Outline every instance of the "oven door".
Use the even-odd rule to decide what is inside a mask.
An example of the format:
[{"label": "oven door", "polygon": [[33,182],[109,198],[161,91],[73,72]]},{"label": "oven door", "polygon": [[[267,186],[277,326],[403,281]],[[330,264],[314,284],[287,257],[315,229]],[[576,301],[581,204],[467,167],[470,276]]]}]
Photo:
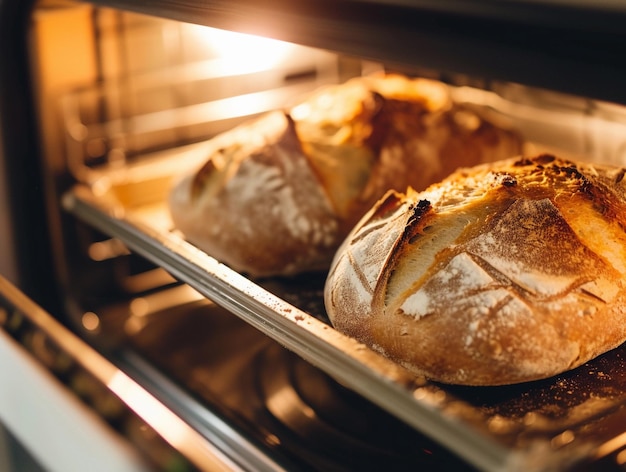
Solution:
[{"label": "oven door", "polygon": [[[290,462],[281,464],[207,408],[201,408],[196,400],[178,391],[178,387],[150,372],[147,366],[136,361],[133,366],[147,369],[131,378],[133,361],[126,360],[126,372],[60,324],[4,278],[0,279],[0,421],[7,430],[7,466],[21,471],[26,462],[30,470],[69,471],[77,470],[128,471],[165,470],[187,471],[196,470],[283,470]],[[151,374],[153,381],[159,377],[159,386],[148,391],[146,377]],[[117,357],[121,365],[124,354],[118,352]],[[183,417],[193,415],[195,420],[187,421]],[[202,422],[202,426],[191,427],[193,422]]]},{"label": "oven door", "polygon": [[289,471],[412,470],[417,466],[432,470],[476,470],[449,450],[388,413],[185,284],[179,284],[122,304],[108,306],[98,313],[84,313],[83,326],[95,335],[88,340],[67,329],[4,279],[0,278],[0,420],[14,439],[46,470],[64,472],[76,470],[131,471],[158,470],[174,471],[219,470]]},{"label": "oven door", "polygon": [[[119,459],[119,468],[282,470],[400,469],[459,470],[472,468],[454,456],[455,452],[482,470],[561,470],[579,461],[609,455],[622,462],[626,357],[622,348],[575,373],[530,386],[496,389],[464,389],[424,383],[359,344],[333,331],[318,309],[321,280],[307,280],[305,287],[271,282],[261,288],[184,241],[163,222],[163,211],[128,198],[132,189],[145,190],[151,181],[121,181],[109,174],[107,186],[77,186],[66,194],[63,203],[68,214],[109,236],[110,247],[128,249],[157,265],[159,274],[177,279],[166,289],[94,312],[78,311],[85,332],[78,336],[55,321],[65,317],[48,315],[4,281],[0,284],[2,305],[0,346],[3,393],[0,419],[42,464],[52,470],[86,470],[85,460],[106,464]],[[354,46],[345,53],[366,54],[373,48],[383,58],[412,63],[412,48],[397,48],[398,36],[420,45],[419,23],[436,27],[426,51],[447,50],[449,61],[468,59],[464,72],[476,72],[478,67],[501,63],[492,59],[503,53],[501,37],[485,50],[482,38],[466,41],[472,32],[457,28],[463,18],[454,15],[445,23],[430,22],[442,13],[395,9],[378,16],[380,5],[406,2],[338,2],[355,9],[346,28],[334,16],[337,2],[321,2],[315,21],[309,21],[309,11],[290,11],[288,6],[306,6],[309,2],[277,2],[260,17],[255,2],[209,2],[216,26],[228,27],[239,16],[293,27],[281,38],[326,48],[338,44]],[[608,74],[597,73],[599,68],[578,68],[567,47],[556,52],[567,52],[554,69],[531,67],[536,85],[549,86],[560,65],[580,80],[567,82],[577,94],[604,92],[600,97],[622,101],[624,88]],[[158,2],[104,2],[149,14],[157,10],[178,19],[201,23],[196,6],[166,0]],[[18,138],[9,148],[13,170],[11,178],[22,176],[30,195],[32,160],[39,142]],[[534,33],[531,52],[518,46],[528,25],[514,22],[506,49],[531,64],[544,53],[545,43]],[[52,285],[54,276],[42,277],[39,265],[25,265],[45,285]],[[63,396],[79,412],[67,413],[53,401]],[[532,115],[527,120],[538,135],[547,128]],[[552,123],[572,124],[559,113],[544,115]],[[511,79],[519,62],[510,58],[504,79]],[[555,18],[574,23],[580,18],[578,10]],[[29,238],[48,239],[44,231],[23,231]],[[20,411],[38,412],[36,428]],[[23,244],[28,255],[46,244]],[[436,68],[443,65],[433,55],[425,65]],[[15,370],[32,383],[13,381]],[[174,149],[174,162],[187,150]],[[461,35],[446,40],[449,31]],[[63,444],[54,444],[49,438],[60,438]],[[617,16],[610,24],[622,27]],[[27,394],[35,388],[36,399]]]},{"label": "oven door", "polygon": [[0,335],[0,368],[3,388],[0,393],[0,419],[5,429],[0,437],[4,446],[0,452],[2,460],[2,470],[12,471],[25,470],[41,471],[48,470],[106,470],[135,471],[148,470],[147,465],[142,457],[104,424],[102,419],[92,412],[74,396],[69,394],[55,376],[43,366],[20,344],[8,332],[1,330]]}]

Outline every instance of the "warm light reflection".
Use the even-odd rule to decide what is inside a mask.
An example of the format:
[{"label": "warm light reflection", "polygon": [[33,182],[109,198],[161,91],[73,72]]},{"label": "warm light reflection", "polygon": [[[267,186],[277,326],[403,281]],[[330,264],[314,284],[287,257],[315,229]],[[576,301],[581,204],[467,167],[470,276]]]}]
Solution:
[{"label": "warm light reflection", "polygon": [[187,426],[168,409],[145,390],[134,382],[119,370],[107,384],[109,388],[125,401],[127,405],[149,424],[171,444],[176,447],[183,446],[187,438]]},{"label": "warm light reflection", "polygon": [[141,317],[146,315],[149,310],[149,302],[145,298],[139,297],[132,300],[129,307],[132,315]]},{"label": "warm light reflection", "polygon": [[232,74],[271,69],[282,61],[295,48],[293,44],[253,35],[220,30],[201,26],[190,25],[192,33],[196,38],[208,47],[212,48],[221,63],[222,68]]},{"label": "warm light reflection", "polygon": [[95,331],[99,328],[100,324],[100,320],[97,314],[91,312],[87,312],[82,315],[81,320],[83,327],[89,331]]},{"label": "warm light reflection", "polygon": [[112,239],[91,244],[88,249],[88,253],[91,259],[95,261],[102,261],[125,255],[130,254],[129,250],[118,240]]},{"label": "warm light reflection", "polygon": [[288,418],[293,422],[297,424],[302,420],[301,415],[311,419],[316,419],[316,413],[310,406],[306,405],[296,393],[291,386],[287,385],[280,388],[271,393],[267,398],[267,408],[277,416],[284,419]]},{"label": "warm light reflection", "polygon": [[106,383],[107,387],[131,409],[160,436],[194,464],[199,466],[201,470],[208,470],[218,472],[226,472],[234,470],[233,465],[220,451],[216,449],[179,417],[142,387],[125,374],[118,370]]}]

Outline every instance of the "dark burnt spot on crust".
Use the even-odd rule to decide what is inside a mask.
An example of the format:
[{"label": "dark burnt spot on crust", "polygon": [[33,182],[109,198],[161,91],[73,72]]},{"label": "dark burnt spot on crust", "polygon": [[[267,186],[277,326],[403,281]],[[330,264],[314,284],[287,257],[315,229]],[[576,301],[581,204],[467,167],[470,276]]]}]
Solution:
[{"label": "dark burnt spot on crust", "polygon": [[540,168],[555,161],[556,157],[553,155],[547,153],[538,155],[532,158],[523,157],[513,163],[513,167],[518,167],[535,166]]},{"label": "dark burnt spot on crust", "polygon": [[615,182],[616,184],[620,183],[623,179],[626,173],[626,169],[622,168],[618,173],[615,178]]},{"label": "dark burnt spot on crust", "polygon": [[555,164],[553,167],[557,172],[563,172],[567,177],[577,179],[583,180],[587,180],[585,176],[579,170],[576,165],[572,164],[567,166],[559,166]]},{"label": "dark burnt spot on crust", "polygon": [[550,169],[555,175],[563,175],[574,182],[578,185],[578,191],[590,198],[594,198],[598,192],[593,183],[575,164],[569,163],[566,165],[559,165],[555,163]]},{"label": "dark burnt spot on crust", "polygon": [[401,240],[409,243],[410,244],[417,238],[423,234],[426,224],[424,216],[432,210],[432,206],[429,200],[421,200],[410,209],[412,213],[408,220],[402,236],[401,235]]},{"label": "dark burnt spot on crust", "polygon": [[534,165],[534,161],[528,158],[521,158],[513,163],[513,166],[516,167],[521,167]]},{"label": "dark burnt spot on crust", "polygon": [[536,157],[535,157],[534,161],[539,165],[546,165],[555,161],[556,159],[557,158],[553,155],[549,154],[541,154]]},{"label": "dark burnt spot on crust", "polygon": [[419,211],[424,211],[428,209],[431,205],[431,202],[427,200],[423,199],[419,201],[415,207],[416,210]]},{"label": "dark burnt spot on crust", "polygon": [[557,175],[562,174],[568,178],[577,181],[579,186],[578,191],[581,193],[594,200],[600,197],[598,190],[590,180],[580,171],[576,165],[572,164],[561,166],[554,164],[552,167],[553,172]]},{"label": "dark burnt spot on crust", "polygon": [[517,185],[517,181],[513,176],[509,175],[505,175],[502,181],[502,185],[506,187],[514,187]]}]

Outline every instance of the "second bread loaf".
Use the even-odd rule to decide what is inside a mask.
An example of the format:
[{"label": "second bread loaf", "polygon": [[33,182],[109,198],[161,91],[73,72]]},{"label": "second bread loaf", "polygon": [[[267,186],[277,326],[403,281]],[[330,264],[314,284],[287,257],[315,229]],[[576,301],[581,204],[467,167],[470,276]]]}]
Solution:
[{"label": "second bread loaf", "polygon": [[302,272],[327,269],[337,247],[360,217],[389,189],[403,190],[408,186],[421,189],[447,175],[458,167],[491,161],[520,154],[522,142],[518,134],[495,124],[467,108],[452,102],[446,86],[439,82],[396,75],[384,75],[353,79],[344,84],[322,88],[289,110],[272,112],[216,137],[208,144],[206,164],[199,169],[189,170],[172,191],[169,201],[171,215],[175,225],[189,241],[234,269],[252,276],[290,275]]}]

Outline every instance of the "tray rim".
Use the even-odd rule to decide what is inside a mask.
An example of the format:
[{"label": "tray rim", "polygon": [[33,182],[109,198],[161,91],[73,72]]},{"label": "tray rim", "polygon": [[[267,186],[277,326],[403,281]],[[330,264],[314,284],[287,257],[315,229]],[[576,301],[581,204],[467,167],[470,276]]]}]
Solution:
[{"label": "tray rim", "polygon": [[[550,470],[557,464],[566,465],[589,457],[601,444],[584,444],[576,452],[577,440],[553,449],[545,438],[534,440],[522,448],[511,447],[506,444],[506,433],[492,432],[487,424],[479,425],[475,417],[471,422],[462,408],[446,409],[442,399],[428,391],[429,382],[418,377],[359,342],[337,331],[327,324],[284,300],[210,256],[188,242],[177,232],[157,228],[137,217],[119,201],[107,194],[95,194],[89,186],[78,183],[62,196],[62,205],[65,210],[113,238],[119,239],[131,250],[153,262],[215,303],[221,306],[337,380],[422,433],[439,442],[473,466],[485,471]],[[454,399],[452,403],[458,406],[464,401]]]}]

